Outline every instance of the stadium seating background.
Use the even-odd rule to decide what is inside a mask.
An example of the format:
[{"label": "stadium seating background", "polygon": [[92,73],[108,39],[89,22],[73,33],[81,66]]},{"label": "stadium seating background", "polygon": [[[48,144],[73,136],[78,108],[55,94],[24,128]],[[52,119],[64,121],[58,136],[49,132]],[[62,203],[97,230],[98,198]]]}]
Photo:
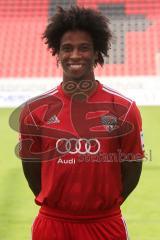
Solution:
[{"label": "stadium seating background", "polygon": [[[6,240],[31,239],[31,233],[30,229],[34,219],[38,211],[38,207],[34,203],[33,195],[29,189],[23,174],[21,163],[14,153],[15,147],[18,141],[18,133],[11,129],[8,123],[9,118],[13,111],[12,107],[16,107],[27,99],[44,91],[51,86],[58,83],[57,77],[61,76],[61,70],[56,68],[55,60],[47,50],[41,38],[43,32],[47,23],[48,17],[54,13],[57,5],[61,5],[67,7],[73,4],[92,7],[100,10],[107,14],[111,20],[111,26],[115,36],[115,41],[113,44],[109,60],[106,59],[106,65],[102,68],[96,68],[96,74],[103,78],[105,76],[104,82],[109,83],[108,79],[116,84],[117,90],[125,90],[124,95],[128,94],[132,97],[139,103],[143,105],[160,105],[160,31],[160,0],[93,0],[89,1],[59,0],[0,0],[0,110],[0,131],[1,135],[0,142],[0,187],[1,191],[0,200],[0,239]],[[160,210],[159,205],[160,193],[158,190],[160,180],[159,175],[160,166],[159,159],[159,145],[160,133],[159,128],[160,110],[160,106],[144,106],[140,108],[143,121],[144,138],[146,155],[148,155],[144,162],[142,175],[137,188],[125,202],[122,207],[122,211],[127,223],[129,234],[132,240],[159,240],[159,222]]]},{"label": "stadium seating background", "polygon": [[106,16],[110,18],[111,26],[114,35],[114,39],[109,59],[104,60],[106,61],[105,68],[97,67],[96,71],[96,75],[101,76],[105,75],[110,76],[158,75],[160,71],[160,0],[110,0],[94,0],[90,1],[82,0],[77,1],[53,0],[52,1],[46,0],[29,0],[25,1],[17,0],[0,0],[0,27],[1,31],[0,44],[0,52],[1,56],[0,63],[0,78],[19,77],[51,77],[60,76],[61,72],[60,68],[57,69],[55,60],[47,49],[41,37],[47,23],[48,18],[54,14],[56,9],[56,5],[60,5],[65,7],[76,4],[83,6],[91,7],[102,11]]}]

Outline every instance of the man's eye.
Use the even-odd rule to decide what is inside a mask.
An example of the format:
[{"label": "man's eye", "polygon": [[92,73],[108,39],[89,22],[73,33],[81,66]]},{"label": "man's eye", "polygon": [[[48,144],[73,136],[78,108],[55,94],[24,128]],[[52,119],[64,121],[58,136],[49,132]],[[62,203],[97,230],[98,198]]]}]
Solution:
[{"label": "man's eye", "polygon": [[66,52],[67,52],[71,51],[71,47],[67,46],[65,47],[63,47],[62,50]]},{"label": "man's eye", "polygon": [[89,46],[83,46],[79,49],[82,51],[88,51],[90,49]]}]

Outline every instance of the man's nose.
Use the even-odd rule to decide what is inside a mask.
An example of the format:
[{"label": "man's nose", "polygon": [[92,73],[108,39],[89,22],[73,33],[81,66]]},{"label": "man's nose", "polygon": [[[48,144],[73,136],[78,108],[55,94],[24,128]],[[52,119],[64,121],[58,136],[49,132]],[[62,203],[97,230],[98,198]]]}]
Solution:
[{"label": "man's nose", "polygon": [[73,50],[71,54],[71,58],[80,58],[81,56],[81,55],[78,49],[77,48],[73,49]]}]

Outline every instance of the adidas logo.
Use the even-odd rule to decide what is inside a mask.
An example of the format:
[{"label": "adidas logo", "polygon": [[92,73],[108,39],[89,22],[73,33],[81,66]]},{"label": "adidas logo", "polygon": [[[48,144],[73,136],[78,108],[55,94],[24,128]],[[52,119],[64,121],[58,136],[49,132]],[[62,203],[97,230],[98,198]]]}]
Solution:
[{"label": "adidas logo", "polygon": [[47,122],[47,124],[57,123],[61,122],[60,121],[56,115],[53,115]]}]

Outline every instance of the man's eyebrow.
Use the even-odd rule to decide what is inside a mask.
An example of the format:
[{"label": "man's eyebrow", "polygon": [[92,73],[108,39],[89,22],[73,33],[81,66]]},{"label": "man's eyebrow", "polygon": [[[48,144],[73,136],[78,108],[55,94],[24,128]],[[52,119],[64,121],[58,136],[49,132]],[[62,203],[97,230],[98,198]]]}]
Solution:
[{"label": "man's eyebrow", "polygon": [[82,45],[86,45],[91,46],[93,44],[86,42],[79,44]]},{"label": "man's eyebrow", "polygon": [[[90,46],[92,44],[87,42],[83,42],[78,44],[79,45],[86,45]],[[68,42],[64,43],[62,43],[61,46],[72,45],[74,45],[72,43]]]},{"label": "man's eyebrow", "polygon": [[69,43],[64,43],[60,45],[62,46],[61,47],[65,46],[69,46],[73,44]]}]

